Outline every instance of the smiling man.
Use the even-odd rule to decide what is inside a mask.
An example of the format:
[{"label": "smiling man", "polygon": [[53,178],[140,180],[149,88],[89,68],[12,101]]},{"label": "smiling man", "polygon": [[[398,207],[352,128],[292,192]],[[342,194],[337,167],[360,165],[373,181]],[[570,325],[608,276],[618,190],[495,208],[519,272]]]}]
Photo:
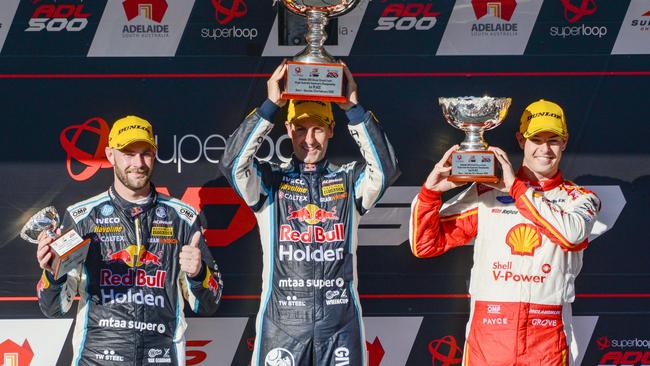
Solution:
[{"label": "smiling man", "polygon": [[571,307],[575,295],[574,282],[582,266],[582,252],[588,245],[588,238],[600,207],[600,202],[594,193],[563,179],[559,166],[568,141],[568,134],[564,112],[560,106],[550,101],[540,100],[531,104],[524,110],[516,137],[524,155],[522,166],[516,175],[503,149],[493,148],[503,172],[501,182],[493,187],[475,183],[442,206],[441,193],[461,185],[447,180],[451,169],[450,156],[459,146],[452,147],[435,166],[412,205],[410,242],[413,254],[418,257],[438,256],[455,247],[474,243],[474,263],[471,273],[470,287],[471,303],[463,365],[544,365],[555,366],[572,364],[575,354],[570,357],[569,346],[572,340]]},{"label": "smiling man", "polygon": [[293,160],[283,165],[260,161],[254,156],[265,137],[273,128],[272,115],[287,102],[280,99],[279,82],[287,70],[284,61],[275,71],[267,83],[268,98],[261,107],[252,112],[229,139],[221,164],[223,174],[255,213],[259,225],[263,254],[262,295],[256,326],[257,335],[251,365],[258,366],[282,364],[308,366],[340,364],[358,366],[368,364],[357,289],[356,254],[358,219],[377,202],[387,187],[394,182],[399,174],[395,155],[381,127],[372,114],[365,111],[358,102],[356,85],[349,70],[345,68],[348,102],[339,104],[349,119],[348,130],[358,145],[365,160],[337,166],[325,159],[329,143],[334,134],[334,123],[330,102],[290,100],[285,126],[294,150]]},{"label": "smiling man", "polygon": [[41,234],[36,256],[43,273],[37,287],[40,308],[47,317],[61,317],[70,310],[74,297],[80,295],[73,337],[73,365],[147,365],[151,364],[186,365],[184,332],[187,326],[183,311],[185,298],[193,312],[208,316],[216,311],[221,297],[222,285],[218,269],[203,239],[197,213],[194,209],[179,200],[157,193],[150,179],[154,169],[157,147],[151,123],[136,116],[126,116],[113,123],[105,151],[107,159],[113,166],[114,177],[112,186],[101,194],[69,206],[62,222],[62,230],[73,229],[80,235],[91,240],[85,262],[57,280],[52,276],[52,239],[45,232]]}]

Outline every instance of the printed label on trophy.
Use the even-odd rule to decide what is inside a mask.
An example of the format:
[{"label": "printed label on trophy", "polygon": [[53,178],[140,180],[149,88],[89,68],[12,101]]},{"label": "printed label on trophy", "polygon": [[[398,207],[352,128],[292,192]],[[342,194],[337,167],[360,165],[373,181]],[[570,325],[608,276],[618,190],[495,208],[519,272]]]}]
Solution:
[{"label": "printed label on trophy", "polygon": [[77,268],[81,263],[85,261],[89,246],[90,239],[84,239],[74,230],[70,230],[50,244],[54,257],[51,265],[54,271],[55,280],[59,278],[73,269]]},{"label": "printed label on trophy", "polygon": [[488,153],[464,153],[462,154],[452,154],[452,175],[487,176],[485,177],[495,176],[495,158],[494,154]]},{"label": "printed label on trophy", "polygon": [[286,91],[283,95],[290,99],[311,99],[324,100],[324,97],[341,97],[343,90],[343,66],[337,65],[304,64],[289,62],[288,66],[286,82]]}]

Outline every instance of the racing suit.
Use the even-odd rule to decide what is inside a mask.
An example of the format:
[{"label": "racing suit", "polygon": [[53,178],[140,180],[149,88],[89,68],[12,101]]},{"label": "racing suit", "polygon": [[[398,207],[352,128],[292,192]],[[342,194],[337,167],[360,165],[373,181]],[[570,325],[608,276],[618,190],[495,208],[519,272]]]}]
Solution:
[{"label": "racing suit", "polygon": [[473,265],[469,290],[471,297],[470,317],[467,326],[463,365],[570,365],[568,345],[572,343],[571,304],[575,296],[574,281],[582,266],[582,251],[587,247],[589,235],[600,207],[600,201],[594,193],[563,179],[560,171],[551,180],[537,181],[526,180],[520,170],[509,194],[476,183],[442,206],[441,193],[423,188],[412,204],[410,241],[412,253],[419,258],[441,255],[452,248],[474,242]]},{"label": "racing suit", "polygon": [[259,225],[263,255],[262,294],[256,325],[257,335],[254,346],[252,365],[366,365],[367,359],[360,305],[358,297],[356,263],[357,232],[360,216],[370,209],[399,174],[395,155],[381,127],[372,114],[358,105],[347,111],[350,133],[359,146],[366,162],[352,162],[338,167],[324,159],[316,164],[306,164],[295,158],[283,165],[259,161],[254,155],[273,126],[270,118],[278,108],[268,100],[261,107],[249,115],[229,139],[221,163],[223,173],[237,192],[254,211]]},{"label": "racing suit", "polygon": [[132,203],[119,196],[112,187],[106,192],[68,207],[63,220],[62,230],[73,229],[82,237],[91,239],[86,260],[80,267],[55,281],[49,271],[44,271],[37,286],[39,306],[47,317],[61,317],[71,308],[73,297],[78,293],[80,297],[73,339],[73,365],[145,365],[154,364],[185,365],[185,346],[184,333],[186,326],[183,311],[185,297],[193,312],[204,315],[214,314],[219,304],[222,290],[220,274],[203,239],[199,243],[203,264],[197,276],[190,278],[181,270],[178,258],[182,245],[188,244],[194,233],[201,230],[195,210],[181,201],[156,192],[152,184],[152,194],[145,202]]}]

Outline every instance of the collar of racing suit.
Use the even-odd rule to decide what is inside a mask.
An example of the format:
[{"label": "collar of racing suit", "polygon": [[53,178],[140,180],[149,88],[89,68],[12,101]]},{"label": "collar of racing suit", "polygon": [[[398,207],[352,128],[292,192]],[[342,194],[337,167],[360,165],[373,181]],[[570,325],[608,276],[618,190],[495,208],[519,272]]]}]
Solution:
[{"label": "collar of racing suit", "polygon": [[325,171],[329,165],[328,161],[324,158],[315,164],[311,164],[305,163],[297,158],[294,153],[292,157],[291,163],[295,170],[299,171],[302,173],[320,173]]},{"label": "collar of racing suit", "polygon": [[131,202],[127,200],[122,197],[116,192],[112,186],[109,189],[109,194],[113,203],[118,209],[122,210],[127,217],[133,217],[137,216],[142,213],[147,211],[156,204],[157,198],[157,194],[155,186],[150,182],[151,187],[150,194],[149,198],[144,201],[136,202]]},{"label": "collar of racing suit", "polygon": [[522,166],[517,173],[517,179],[518,179],[526,183],[526,185],[533,188],[538,191],[548,191],[553,189],[559,186],[564,181],[562,176],[562,172],[559,170],[552,178],[538,181],[530,180],[526,177]]}]

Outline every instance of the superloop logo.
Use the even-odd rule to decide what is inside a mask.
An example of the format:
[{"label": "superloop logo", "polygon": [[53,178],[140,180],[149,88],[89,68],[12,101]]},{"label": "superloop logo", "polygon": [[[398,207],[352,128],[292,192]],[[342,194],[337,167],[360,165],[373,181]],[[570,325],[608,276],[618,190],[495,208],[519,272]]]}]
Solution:
[{"label": "superloop logo", "polygon": [[428,346],[432,359],[432,365],[440,365],[445,366],[460,365],[462,358],[462,351],[458,345],[454,336],[448,335],[440,339],[431,341]]},{"label": "superloop logo", "polygon": [[224,6],[222,0],[212,0],[212,4],[215,10],[215,17],[217,22],[222,25],[226,25],[236,18],[242,17],[247,14],[248,8],[244,0],[232,0],[229,8]]},{"label": "superloop logo", "polygon": [[580,5],[578,6],[572,4],[571,0],[561,0],[561,2],[564,7],[564,18],[570,23],[574,23],[580,20],[583,16],[595,14],[597,8],[594,0],[580,0]]},{"label": "superloop logo", "polygon": [[[61,132],[59,137],[61,145],[67,155],[66,160],[66,167],[71,178],[77,181],[84,181],[89,179],[97,173],[102,168],[111,168],[112,166],[106,158],[105,151],[107,145],[109,130],[108,124],[104,119],[97,117],[93,117],[79,125],[72,125],[67,127]],[[99,140],[94,152],[90,153],[79,148],[78,143],[83,132],[97,135]],[[72,166],[73,161],[77,161],[85,166],[81,172],[77,173],[74,172]]]}]

